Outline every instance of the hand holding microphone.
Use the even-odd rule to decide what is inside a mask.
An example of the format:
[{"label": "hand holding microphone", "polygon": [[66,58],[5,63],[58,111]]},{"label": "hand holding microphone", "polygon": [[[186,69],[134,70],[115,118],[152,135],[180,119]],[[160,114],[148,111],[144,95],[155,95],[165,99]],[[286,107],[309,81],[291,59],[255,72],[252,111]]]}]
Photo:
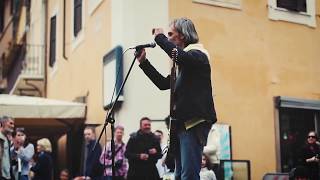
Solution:
[{"label": "hand holding microphone", "polygon": [[[135,54],[134,54],[139,62],[142,63],[146,58],[146,53],[144,48],[154,48],[156,45],[156,43],[152,42],[153,43],[138,45],[134,47],[129,48],[132,49],[136,49]],[[159,34],[163,34],[164,30],[161,28],[154,28],[152,29],[152,33],[155,37],[156,36]]]},{"label": "hand holding microphone", "polygon": [[156,43],[152,42],[153,43],[138,45],[134,47],[128,48],[131,49],[136,49],[135,53],[134,54],[136,58],[137,58],[140,63],[146,59],[146,53],[144,48],[154,48],[156,45]]},{"label": "hand holding microphone", "polygon": [[141,63],[145,60],[146,60],[146,54],[145,49],[139,49],[141,50],[137,50],[135,51],[135,55],[136,57],[140,64]]}]

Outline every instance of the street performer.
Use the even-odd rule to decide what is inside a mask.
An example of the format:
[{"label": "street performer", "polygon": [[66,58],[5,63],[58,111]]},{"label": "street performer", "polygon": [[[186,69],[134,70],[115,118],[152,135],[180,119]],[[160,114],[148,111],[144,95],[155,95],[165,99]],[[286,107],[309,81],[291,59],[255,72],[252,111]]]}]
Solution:
[{"label": "street performer", "polygon": [[[173,20],[170,24],[170,28],[167,38],[162,28],[155,28],[152,30],[156,43],[171,57],[173,49],[177,49],[177,56],[174,60],[177,65],[176,82],[174,86],[174,111],[173,115],[177,122],[177,149],[175,157],[176,168],[175,175],[176,180],[199,180],[203,148],[206,144],[208,133],[213,123],[217,122],[212,94],[210,58],[208,51],[204,48],[202,44],[198,43],[199,39],[193,23],[190,19],[184,18],[179,18]],[[153,83],[161,90],[170,89],[170,75],[163,77],[151,64],[146,57],[146,51],[143,49],[136,52],[137,59],[140,63],[140,67]]]}]

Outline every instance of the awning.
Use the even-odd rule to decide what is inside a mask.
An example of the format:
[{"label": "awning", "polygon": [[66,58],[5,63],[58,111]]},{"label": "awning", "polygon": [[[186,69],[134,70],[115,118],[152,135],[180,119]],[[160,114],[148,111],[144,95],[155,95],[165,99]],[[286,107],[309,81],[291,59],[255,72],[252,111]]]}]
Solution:
[{"label": "awning", "polygon": [[0,94],[0,116],[4,115],[9,116],[16,118],[46,118],[65,119],[70,118],[74,119],[78,118],[83,119],[85,118],[86,104],[73,102],[49,99],[37,97],[21,96],[2,94]]},{"label": "awning", "polygon": [[279,96],[275,98],[276,107],[292,108],[307,109],[316,110],[320,110],[320,102],[319,100],[301,99],[289,97],[281,96]]}]

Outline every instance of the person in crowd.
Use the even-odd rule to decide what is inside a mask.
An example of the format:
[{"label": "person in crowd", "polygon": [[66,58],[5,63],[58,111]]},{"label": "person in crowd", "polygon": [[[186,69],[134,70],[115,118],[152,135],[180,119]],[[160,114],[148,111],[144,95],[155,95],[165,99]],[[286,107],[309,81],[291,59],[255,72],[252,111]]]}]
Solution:
[{"label": "person in crowd", "polygon": [[100,162],[105,168],[104,175],[104,179],[107,180],[124,180],[126,176],[128,169],[128,164],[124,154],[126,149],[126,145],[123,141],[122,139],[124,134],[124,127],[122,126],[116,126],[114,131],[115,137],[115,156],[114,154],[115,160],[114,158],[115,164],[115,177],[112,178],[112,159],[111,142],[109,141],[103,149],[103,151],[100,157]]},{"label": "person in crowd", "polygon": [[16,128],[16,130],[14,134],[13,135],[13,145],[11,148],[11,157],[13,162],[15,162],[15,165],[13,169],[13,173],[15,177],[15,179],[24,180],[29,180],[29,171],[30,161],[32,160],[34,153],[34,148],[33,144],[29,143],[26,136],[24,128]]},{"label": "person in crowd", "polygon": [[[166,154],[164,154],[162,158],[158,160],[156,166],[161,180],[162,178],[163,180],[163,176],[168,172],[169,172],[169,171],[165,163]],[[160,142],[161,148],[162,153],[165,149],[167,145],[164,143],[163,142],[163,132],[160,130],[156,130],[154,133],[158,138]]]},{"label": "person in crowd", "polygon": [[[204,148],[203,153],[207,155],[209,158],[213,166],[213,168],[212,170],[218,175],[220,160],[221,149],[220,145],[220,141],[221,135],[219,130],[216,125],[215,127],[214,124],[209,132],[207,140],[208,143],[207,144]],[[219,178],[218,176],[217,178]]]},{"label": "person in crowd", "polygon": [[[154,28],[152,31],[156,42],[177,65],[176,74],[176,82],[173,91],[174,103],[171,116],[177,121],[177,130],[178,148],[175,159],[176,163],[175,175],[177,180],[199,180],[199,175],[201,167],[201,159],[203,148],[206,144],[208,134],[211,127],[217,120],[213,101],[211,79],[211,74],[210,57],[208,52],[199,41],[198,35],[192,21],[187,18],[176,18],[170,24],[170,29],[168,33],[168,37],[164,35],[164,30],[161,28]],[[171,76],[164,77],[154,68],[146,57],[146,51],[143,49],[138,49],[135,54],[140,64],[139,66],[152,82],[161,90],[165,90],[170,89],[170,82]]]},{"label": "person in crowd", "polygon": [[87,126],[84,130],[85,147],[84,168],[84,175],[85,177],[89,177],[93,180],[97,180],[101,178],[103,173],[103,168],[100,163],[99,160],[102,150],[101,145],[98,143],[94,150],[93,148],[96,142],[96,137],[95,128],[91,126]]},{"label": "person in crowd", "polygon": [[11,142],[8,138],[10,135],[11,137],[14,130],[14,118],[6,116],[4,116],[0,118],[0,168],[1,166],[0,173],[0,180],[6,180],[13,179],[11,163],[10,151],[10,146]]},{"label": "person in crowd", "polygon": [[129,163],[129,167],[127,179],[130,180],[159,180],[159,175],[156,166],[157,160],[162,157],[160,143],[159,139],[151,132],[151,121],[148,117],[144,117],[140,119],[140,129],[136,132],[131,134],[126,147],[125,155],[128,159]]},{"label": "person in crowd", "polygon": [[82,176],[78,176],[73,179],[74,180],[91,180],[91,178],[89,177]]},{"label": "person in crowd", "polygon": [[217,179],[214,172],[211,168],[212,168],[212,163],[211,165],[210,158],[205,154],[203,154],[202,157],[201,167],[200,176],[200,180],[215,180]]},{"label": "person in crowd", "polygon": [[300,160],[301,164],[305,167],[308,172],[308,177],[309,175],[310,180],[318,180],[320,179],[319,174],[319,161],[320,149],[316,142],[317,142],[317,135],[315,131],[310,131],[308,134],[306,143],[303,147],[301,151],[301,156],[300,154],[301,159]]},{"label": "person in crowd", "polygon": [[61,179],[59,180],[70,180],[70,175],[68,169],[62,169],[60,172],[59,178]]},{"label": "person in crowd", "polygon": [[213,125],[208,135],[208,140],[207,138],[208,143],[207,144],[204,148],[203,153],[205,153],[209,157],[211,162],[215,164],[219,164],[220,156],[220,137],[221,135],[217,127]]},{"label": "person in crowd", "polygon": [[31,171],[34,173],[33,178],[33,180],[52,180],[53,176],[53,161],[51,156],[52,148],[50,140],[46,138],[42,138],[37,141],[37,151],[38,155],[37,156],[37,160],[34,166],[32,168],[31,166]]},{"label": "person in crowd", "polygon": [[304,166],[298,166],[294,168],[289,172],[289,180],[306,180],[310,179],[308,177],[308,173]]}]

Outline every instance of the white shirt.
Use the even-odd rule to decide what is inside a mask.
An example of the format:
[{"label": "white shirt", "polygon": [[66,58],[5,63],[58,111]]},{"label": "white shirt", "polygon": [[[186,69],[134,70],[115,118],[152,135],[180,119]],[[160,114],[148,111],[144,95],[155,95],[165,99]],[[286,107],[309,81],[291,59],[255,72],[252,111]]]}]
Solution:
[{"label": "white shirt", "polygon": [[201,168],[200,175],[200,180],[216,180],[216,178],[215,173],[211,170],[210,170],[205,167],[206,168]]},{"label": "white shirt", "polygon": [[[160,160],[159,158],[156,164],[156,165],[160,178],[163,178],[163,175],[169,171],[166,165],[163,163],[166,157],[166,154],[164,154]],[[161,144],[161,148],[162,152],[163,150],[166,146],[166,144]]]}]

